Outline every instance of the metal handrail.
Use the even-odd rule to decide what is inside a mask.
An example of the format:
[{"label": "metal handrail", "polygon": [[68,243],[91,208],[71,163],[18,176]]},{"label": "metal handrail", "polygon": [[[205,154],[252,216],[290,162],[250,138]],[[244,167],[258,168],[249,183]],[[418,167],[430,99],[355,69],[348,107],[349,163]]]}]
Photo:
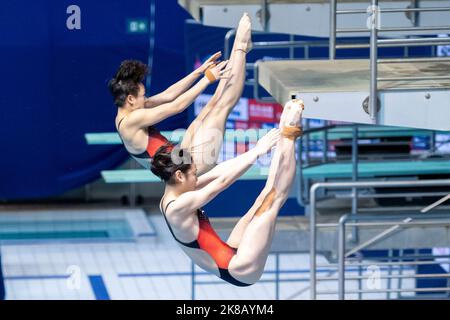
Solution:
[{"label": "metal handrail", "polygon": [[[404,261],[382,262],[377,262],[377,265],[382,266],[398,266],[396,265],[404,266],[427,265],[441,264],[445,264],[450,263],[450,260],[446,261],[430,261],[426,260],[428,261]],[[345,263],[350,266],[368,266],[373,265],[373,263],[361,262],[354,262],[350,259],[345,262]],[[337,264],[322,264],[315,266],[318,268],[338,268],[339,264],[335,263]],[[431,259],[431,257],[427,257],[429,258],[416,258],[419,259]],[[398,259],[398,257],[394,257],[396,258],[392,258],[393,260]],[[408,260],[412,258],[407,258],[409,259],[405,259],[403,260]],[[435,257],[439,259],[439,256]]]},{"label": "metal handrail", "polygon": [[[379,39],[377,42],[378,47],[400,47],[398,46],[407,47],[420,46],[441,45],[445,45],[450,44],[450,39],[446,38],[410,38],[408,39]],[[370,44],[364,43],[342,43],[336,45],[336,49],[359,49],[357,48],[365,49],[370,47]],[[440,61],[444,61],[444,59],[436,58],[436,62]],[[434,61],[433,58],[425,58],[431,60],[430,62]],[[415,60],[414,58],[410,60]]]},{"label": "metal handrail", "polygon": [[[345,293],[351,294],[362,293],[382,293],[393,292],[391,293],[398,292],[396,293],[403,292],[450,292],[450,287],[441,288],[437,287],[439,288],[426,288],[396,289],[379,289],[381,290],[374,289],[370,291],[368,290],[350,290]],[[333,291],[329,290],[331,291],[318,291],[317,294],[324,295],[338,294],[339,296],[339,290],[337,291]]]},{"label": "metal handrail", "polygon": [[[356,216],[347,214],[341,217],[339,221],[338,259],[338,296],[340,300],[345,299],[345,260],[348,253],[346,251],[346,229],[347,221],[354,220],[354,221],[363,220],[380,220],[384,219],[391,220],[396,218],[397,220],[400,218],[393,216],[382,217],[378,216]],[[411,227],[413,223],[411,217],[415,219],[424,219],[428,220],[433,219],[432,221],[414,222],[417,225],[425,226],[428,225],[438,225],[442,226],[443,222],[437,219],[446,217],[445,221],[447,225],[450,225],[450,220],[448,216],[440,215],[415,215],[406,218],[402,224],[407,227]],[[420,261],[411,263],[412,265],[425,264],[442,264],[442,261]],[[377,240],[381,240],[381,236],[385,238],[391,235],[391,232],[380,234],[380,237],[376,236]],[[359,250],[372,244],[369,239],[369,241],[358,248]],[[363,225],[360,223],[355,221],[354,225]],[[402,265],[407,265],[407,262],[402,262]],[[396,222],[389,222],[391,225]],[[354,253],[354,248],[350,252]],[[396,223],[397,227],[400,223]],[[384,290],[383,290],[383,292],[389,292]],[[387,266],[387,263],[383,264]]]},{"label": "metal handrail", "polygon": [[[347,225],[352,227],[356,226],[369,227],[381,226],[379,227],[388,226],[415,226],[419,227],[437,224],[433,221],[434,222],[424,222],[404,221],[400,222],[396,221],[397,222],[370,222],[352,223],[348,223]],[[443,226],[450,226],[450,220],[448,219],[442,219],[444,220],[440,220],[437,222]],[[380,219],[382,219],[382,216],[380,216]]]},{"label": "metal handrail", "polygon": [[[403,197],[401,198],[408,197],[428,197],[445,196],[449,193],[447,192],[431,192],[427,193],[423,192],[411,192],[407,193],[398,193],[376,194],[371,194],[369,193],[365,194],[361,194],[361,192],[358,196],[359,199],[368,198],[372,199],[377,198],[396,198]],[[348,198],[352,196],[350,195],[352,194],[348,193],[344,195],[338,194],[334,196],[337,198]]]},{"label": "metal handrail", "polygon": [[[408,61],[416,63],[421,63],[421,62],[425,63],[432,62],[450,62],[450,57],[446,57],[448,58],[414,58],[408,59]],[[391,59],[386,59],[382,58],[384,59],[378,59],[378,63],[400,63],[404,62],[404,60],[399,58]]]},{"label": "metal handrail", "polygon": [[[262,49],[271,49],[278,48],[282,49],[284,48],[289,49],[290,58],[293,58],[293,48],[304,48],[305,52],[305,57],[309,57],[309,47],[324,47],[328,45],[328,41],[298,41],[290,40],[288,41],[265,41],[253,42],[253,50]],[[253,63],[246,63],[246,69],[253,69],[253,79],[249,79],[245,81],[245,85],[253,86],[253,91],[254,97],[257,101],[266,102],[277,102],[273,97],[260,97],[259,90],[259,84],[257,80],[259,75],[259,67],[258,62],[262,60],[259,60]],[[226,34],[224,38],[224,59],[229,59],[231,53],[230,42],[231,38],[236,35],[236,29],[230,29]],[[254,32],[254,34],[265,34],[265,32]]]},{"label": "metal handrail", "polygon": [[[438,255],[438,256],[431,254],[421,254],[417,255],[413,254],[401,254],[403,255],[388,257],[367,257],[368,259],[373,260],[400,260],[398,261],[417,259],[433,259],[437,258],[441,259],[446,258],[450,258],[450,255]],[[357,258],[350,258],[346,260],[349,261],[358,261],[361,259]]]},{"label": "metal handrail", "polygon": [[426,207],[421,210],[421,213],[425,213],[435,208],[435,207],[439,206],[445,202],[450,199],[450,194],[447,195],[437,201]]},{"label": "metal handrail", "polygon": [[[450,30],[450,26],[444,26],[438,27],[434,26],[432,27],[399,27],[381,28],[377,28],[378,32],[397,32],[418,31],[433,31],[446,30]],[[369,31],[367,28],[344,28],[340,29],[336,29],[336,33],[365,33]]]},{"label": "metal handrail", "polygon": [[[446,11],[450,11],[450,7],[432,7],[428,8],[395,8],[383,9],[379,9],[378,12],[383,13],[390,13],[411,12],[427,12]],[[358,9],[356,10],[338,10],[337,9],[336,14],[366,14],[368,10]]]},{"label": "metal handrail", "polygon": [[310,295],[311,299],[316,299],[316,268],[317,264],[316,257],[316,246],[317,242],[316,225],[316,201],[317,191],[323,188],[330,189],[346,189],[357,188],[359,189],[364,188],[383,187],[387,188],[404,187],[421,187],[444,186],[450,186],[450,179],[443,179],[439,180],[431,180],[409,181],[369,181],[347,182],[323,182],[315,183],[310,189],[310,261],[311,277],[310,284],[311,288]]},{"label": "metal handrail", "polygon": [[317,46],[324,47],[328,45],[329,44],[325,41],[310,41],[301,40],[297,41],[263,41],[253,42],[253,49],[264,48],[264,49],[271,48],[271,49],[276,48],[301,48],[307,46]]},{"label": "metal handrail", "polygon": [[[406,275],[402,274],[380,275],[380,279],[421,279],[423,278],[428,279],[436,278],[440,279],[445,278],[450,278],[450,273],[446,273],[442,274],[416,274]],[[339,277],[335,276],[331,276],[333,277],[318,277],[317,280],[320,281],[334,281],[339,280]],[[367,279],[367,276],[349,276],[351,277],[346,277],[346,280],[360,280]]]},{"label": "metal handrail", "polygon": [[[279,251],[269,252],[269,255],[275,256],[275,270],[265,271],[264,270],[263,274],[274,274],[274,279],[265,279],[257,281],[263,283],[275,283],[275,300],[279,300],[280,294],[280,288],[279,284],[282,282],[299,282],[308,281],[309,279],[305,277],[301,278],[296,278],[280,279],[280,272],[283,272],[280,269],[280,255],[298,254],[302,252],[296,251]],[[212,276],[214,275],[206,271],[202,272],[197,272],[195,263],[191,261],[191,271],[186,275],[191,277],[191,301],[196,299],[196,285],[219,284],[224,284],[223,280],[211,281],[202,281],[196,280],[196,277],[201,276]],[[292,274],[302,273],[303,270],[289,270],[289,273]]]},{"label": "metal handrail", "polygon": [[450,38],[428,37],[430,38],[419,38],[397,39],[380,39],[376,42],[382,45],[393,45],[391,46],[398,45],[404,46],[425,45],[435,45],[450,44]]},{"label": "metal handrail", "polygon": [[[378,0],[371,0],[371,5],[370,12],[367,10],[337,10],[337,0],[330,0],[330,21],[329,50],[329,59],[336,59],[336,49],[343,49],[370,48],[370,84],[369,107],[369,116],[372,121],[376,123],[378,92],[377,81],[388,81],[377,79],[377,65],[378,61],[377,54],[378,46],[382,47],[386,47],[398,45],[410,46],[423,45],[437,45],[450,43],[442,38],[415,39],[405,39],[401,40],[395,39],[378,39],[378,32],[431,31],[446,30],[450,29],[450,26],[411,27],[390,27],[378,28],[378,14],[384,13],[403,12],[425,12],[450,11],[450,7],[416,8],[400,8],[382,9],[378,8]],[[371,13],[372,20],[369,30],[362,28],[337,28],[336,23],[338,14],[355,14],[358,13]],[[370,31],[370,40],[369,45],[365,44],[344,44],[336,45],[336,33],[358,33]],[[423,77],[417,77],[409,80],[440,80],[448,78],[436,77],[423,79]],[[407,78],[401,78],[401,81]]]},{"label": "metal handrail", "polygon": [[236,29],[230,29],[226,34],[224,38],[225,39],[224,44],[224,59],[227,60],[229,59],[230,55],[230,47],[229,49],[230,43],[230,38],[236,35]]},{"label": "metal handrail", "polygon": [[[450,260],[448,261],[406,261],[384,262],[377,262],[378,267],[379,266],[410,266],[427,265],[450,264]],[[350,267],[361,266],[359,267],[369,266],[373,265],[373,262],[370,263],[366,262],[356,263],[351,261],[345,260],[345,264]],[[339,268],[339,263],[334,263],[336,264],[329,264],[325,265],[325,264],[318,265],[315,267],[320,268]],[[431,258],[426,258],[429,259]]]}]

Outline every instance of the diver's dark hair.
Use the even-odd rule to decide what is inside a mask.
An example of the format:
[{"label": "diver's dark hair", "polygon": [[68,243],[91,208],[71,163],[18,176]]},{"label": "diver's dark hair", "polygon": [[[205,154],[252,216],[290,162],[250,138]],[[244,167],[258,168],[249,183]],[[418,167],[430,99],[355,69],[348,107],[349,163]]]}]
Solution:
[{"label": "diver's dark hair", "polygon": [[115,76],[108,82],[108,87],[114,99],[114,104],[119,107],[123,106],[128,95],[137,96],[139,91],[139,83],[142,83],[149,71],[147,65],[139,61],[135,60],[124,60],[121,64]]},{"label": "diver's dark hair", "polygon": [[[178,169],[185,174],[191,167],[192,159],[189,153],[186,149],[179,149],[178,147],[171,144],[166,144],[158,149],[155,154],[152,160],[151,166],[151,170],[155,175],[159,177],[165,182],[169,184],[175,184],[174,174]],[[178,152],[178,154],[174,155],[180,163],[178,164],[174,163],[172,156],[172,152]]]}]

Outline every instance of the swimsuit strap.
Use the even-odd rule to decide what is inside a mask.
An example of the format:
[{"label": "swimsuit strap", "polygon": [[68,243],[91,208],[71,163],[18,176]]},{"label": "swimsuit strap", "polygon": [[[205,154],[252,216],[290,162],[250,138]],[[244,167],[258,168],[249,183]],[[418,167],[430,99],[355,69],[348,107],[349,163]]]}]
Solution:
[{"label": "swimsuit strap", "polygon": [[168,202],[163,213],[165,214],[169,205],[175,201],[176,200],[172,200]]},{"label": "swimsuit strap", "polygon": [[[197,240],[195,240],[189,243],[186,243],[181,241],[176,237],[170,224],[167,219],[165,212],[170,204],[176,200],[171,200],[166,206],[164,212],[162,209],[161,211],[170,231],[174,239],[179,243],[187,247],[191,248],[200,249],[200,247]],[[160,208],[161,210],[162,208],[162,201],[161,199]]]},{"label": "swimsuit strap", "polygon": [[126,117],[125,115],[121,120],[119,120],[117,127],[118,132],[120,127],[120,126],[122,122]]}]

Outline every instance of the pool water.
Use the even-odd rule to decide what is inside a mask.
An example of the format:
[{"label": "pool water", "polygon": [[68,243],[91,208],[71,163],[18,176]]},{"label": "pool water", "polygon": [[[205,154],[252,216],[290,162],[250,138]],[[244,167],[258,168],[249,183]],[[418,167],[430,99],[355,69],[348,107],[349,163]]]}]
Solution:
[{"label": "pool water", "polygon": [[37,220],[29,221],[16,221],[0,222],[0,240],[41,240],[64,239],[127,239],[135,237],[133,231],[126,219],[105,219],[103,220],[61,220],[41,221]]}]

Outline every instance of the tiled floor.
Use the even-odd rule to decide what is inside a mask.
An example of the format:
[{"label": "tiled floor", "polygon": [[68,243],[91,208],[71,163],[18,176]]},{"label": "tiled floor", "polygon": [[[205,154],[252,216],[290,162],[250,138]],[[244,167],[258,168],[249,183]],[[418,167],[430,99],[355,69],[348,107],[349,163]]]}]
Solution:
[{"label": "tiled floor", "polygon": [[[146,226],[141,225],[147,223],[141,218],[133,218],[133,233],[149,234],[156,230],[156,236],[147,236],[137,237],[135,241],[72,242],[58,241],[3,243],[1,247],[7,294],[7,299],[13,300],[18,299],[192,299],[192,290],[191,263],[171,236],[161,216],[153,215],[149,218],[151,223]],[[232,286],[211,275],[205,273],[197,268],[196,280],[208,283],[195,285],[195,299],[275,299],[276,283],[266,281],[274,278],[275,258],[272,254],[268,259],[265,273],[260,282],[252,286],[243,288]],[[281,279],[305,279],[301,281],[279,283],[279,299],[308,299],[309,295],[308,269],[309,257],[304,254],[286,254],[280,256]],[[324,282],[318,285],[319,290],[336,289],[337,286]],[[320,275],[331,274],[326,269]],[[349,283],[349,287],[356,287],[357,283]],[[336,294],[324,297],[336,299]],[[319,263],[325,263],[324,258],[319,258]],[[128,211],[129,216],[134,215]]]}]

